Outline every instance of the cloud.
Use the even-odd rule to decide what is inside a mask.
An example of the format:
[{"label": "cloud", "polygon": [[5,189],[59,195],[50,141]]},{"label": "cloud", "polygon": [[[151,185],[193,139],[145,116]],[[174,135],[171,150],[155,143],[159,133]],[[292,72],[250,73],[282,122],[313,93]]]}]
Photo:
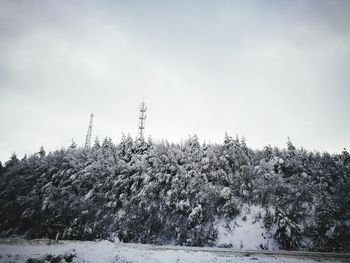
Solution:
[{"label": "cloud", "polygon": [[339,151],[350,143],[346,130],[350,130],[347,119],[350,109],[348,102],[350,97],[348,72],[350,51],[348,1],[243,1],[214,3],[201,1],[155,2],[63,1],[1,1],[0,9],[0,160],[6,160],[14,150],[20,154],[35,152],[41,145],[52,150],[69,144],[72,137],[79,143],[83,143],[90,111],[96,113],[94,135],[111,137],[117,141],[123,131],[136,135],[138,103],[144,99],[150,108],[145,131],[154,137],[178,141],[196,132],[203,140],[221,142],[224,132],[244,134],[252,147],[262,147],[268,144],[283,146],[288,135],[298,145],[311,149]]}]

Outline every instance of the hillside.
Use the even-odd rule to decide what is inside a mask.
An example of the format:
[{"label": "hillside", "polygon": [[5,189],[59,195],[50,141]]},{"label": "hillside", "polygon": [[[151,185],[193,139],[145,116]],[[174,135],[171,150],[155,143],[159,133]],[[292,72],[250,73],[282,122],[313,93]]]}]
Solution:
[{"label": "hillside", "polygon": [[266,147],[262,151],[249,149],[244,140],[226,135],[223,144],[200,144],[196,136],[190,137],[183,145],[146,141],[135,141],[129,136],[124,136],[119,144],[114,144],[109,138],[100,143],[97,139],[92,149],[85,151],[73,143],[70,147],[46,154],[42,147],[40,152],[18,160],[14,154],[1,170],[0,197],[0,225],[1,237],[20,235],[28,239],[47,237],[54,237],[58,231],[63,239],[86,240],[105,239],[139,243],[231,247],[249,249],[293,249],[300,250],[350,252],[350,154],[345,150],[340,154],[317,153],[295,148],[289,140],[286,149]]}]

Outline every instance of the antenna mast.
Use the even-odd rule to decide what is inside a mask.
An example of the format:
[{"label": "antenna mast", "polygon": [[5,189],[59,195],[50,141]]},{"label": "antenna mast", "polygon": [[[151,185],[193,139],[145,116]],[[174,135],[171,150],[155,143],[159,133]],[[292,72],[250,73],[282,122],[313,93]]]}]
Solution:
[{"label": "antenna mast", "polygon": [[144,136],[145,122],[146,116],[147,118],[146,112],[147,108],[144,102],[142,102],[140,106],[139,112],[140,110],[139,119],[139,130],[138,139],[140,140],[144,140]]},{"label": "antenna mast", "polygon": [[89,125],[86,137],[85,146],[85,148],[83,149],[87,150],[91,147],[91,143],[92,131],[92,127],[94,114],[92,113],[91,112]]}]

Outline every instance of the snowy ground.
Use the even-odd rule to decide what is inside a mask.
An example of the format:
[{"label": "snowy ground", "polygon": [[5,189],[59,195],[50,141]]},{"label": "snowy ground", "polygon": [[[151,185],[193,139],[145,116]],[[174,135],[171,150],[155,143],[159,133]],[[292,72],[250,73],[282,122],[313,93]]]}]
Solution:
[{"label": "snowy ground", "polygon": [[267,231],[263,224],[263,218],[265,214],[265,209],[259,206],[244,206],[242,209],[241,214],[234,219],[229,221],[222,219],[215,223],[218,227],[218,236],[216,245],[219,246],[230,247],[240,249],[261,249],[278,250],[279,248],[277,243],[272,236],[272,235],[266,232]]},{"label": "snowy ground", "polygon": [[[106,241],[94,242],[66,241],[61,241],[57,244],[47,246],[47,240],[34,240],[29,242],[21,240],[12,241],[10,240],[0,240],[0,262],[43,262],[51,257],[51,262],[90,262],[97,263],[102,262],[139,263],[183,263],[187,262],[192,263],[220,263],[237,262],[244,263],[253,262],[274,263],[278,262],[291,263],[332,262],[342,262],[318,259],[297,258],[293,257],[270,255],[269,256],[256,254],[245,255],[237,252],[228,253],[227,250],[213,250],[202,248],[198,251],[195,251],[190,248],[156,247],[149,245],[114,243]],[[54,261],[52,256],[56,256],[55,260],[60,256],[63,261]],[[41,259],[42,261],[28,260],[31,259]]]}]

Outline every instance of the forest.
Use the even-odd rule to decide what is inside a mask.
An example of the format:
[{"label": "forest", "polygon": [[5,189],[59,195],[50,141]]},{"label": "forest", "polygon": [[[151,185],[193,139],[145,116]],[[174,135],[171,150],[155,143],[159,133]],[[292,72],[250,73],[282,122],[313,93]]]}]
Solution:
[{"label": "forest", "polygon": [[98,240],[102,239],[154,244],[171,244],[189,246],[216,246],[218,235],[217,220],[232,220],[241,214],[243,206],[259,206],[265,211],[260,217],[264,230],[277,242],[279,249],[317,251],[350,252],[350,154],[345,148],[339,155],[296,148],[288,138],[285,148],[267,146],[260,150],[253,150],[247,146],[245,138],[232,137],[226,133],[221,144],[201,144],[195,134],[181,144],[134,139],[128,135],[124,135],[119,143],[114,143],[108,137],[100,142],[97,137],[91,149],[85,150],[73,142],[69,147],[46,153],[42,146],[37,154],[25,155],[20,161],[14,153],[7,162],[0,165],[0,238],[19,236],[29,239],[48,237],[54,228],[59,230],[62,239],[85,240]]}]

